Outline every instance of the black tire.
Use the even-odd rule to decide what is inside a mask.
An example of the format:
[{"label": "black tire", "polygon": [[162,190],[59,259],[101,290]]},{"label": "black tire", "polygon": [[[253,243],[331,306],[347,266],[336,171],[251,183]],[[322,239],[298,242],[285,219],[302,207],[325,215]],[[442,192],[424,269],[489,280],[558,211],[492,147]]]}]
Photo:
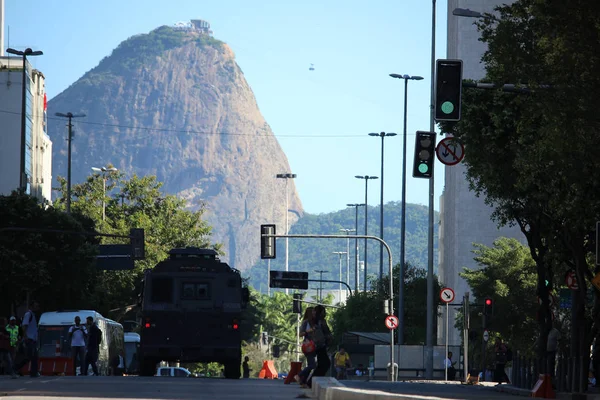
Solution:
[{"label": "black tire", "polygon": [[241,359],[237,359],[237,360],[230,362],[229,362],[224,365],[224,375],[226,379],[239,379],[241,376]]},{"label": "black tire", "polygon": [[154,375],[156,371],[156,364],[157,364],[156,360],[155,360],[151,358],[142,358],[140,364],[140,376],[154,376]]}]

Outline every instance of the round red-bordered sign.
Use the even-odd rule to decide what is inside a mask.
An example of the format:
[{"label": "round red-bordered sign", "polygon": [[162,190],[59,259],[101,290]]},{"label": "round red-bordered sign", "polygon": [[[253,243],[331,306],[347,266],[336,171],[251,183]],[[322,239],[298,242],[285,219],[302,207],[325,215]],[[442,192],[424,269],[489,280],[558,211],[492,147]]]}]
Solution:
[{"label": "round red-bordered sign", "polygon": [[398,322],[399,324],[398,318],[394,315],[388,315],[385,320],[385,325],[389,330],[396,329],[398,326]]},{"label": "round red-bordered sign", "polygon": [[446,303],[450,303],[454,300],[455,296],[453,289],[449,288],[443,288],[440,292],[440,298],[442,302]]},{"label": "round red-bordered sign", "polygon": [[459,142],[456,138],[452,137],[447,137],[440,141],[435,149],[438,160],[444,164],[450,166],[455,165],[461,162],[464,157],[465,151],[463,144]]},{"label": "round red-bordered sign", "polygon": [[572,290],[579,290],[579,288],[576,275],[574,271],[570,271],[566,274],[565,281],[565,282],[568,288]]}]

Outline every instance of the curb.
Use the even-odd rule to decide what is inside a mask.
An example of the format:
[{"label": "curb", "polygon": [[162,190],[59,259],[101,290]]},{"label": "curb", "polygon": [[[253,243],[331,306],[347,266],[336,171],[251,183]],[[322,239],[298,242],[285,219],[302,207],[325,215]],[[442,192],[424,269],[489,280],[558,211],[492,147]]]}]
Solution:
[{"label": "curb", "polygon": [[[531,390],[520,388],[515,387],[511,385],[500,385],[502,386],[494,387],[495,391],[505,393],[521,396],[527,397],[531,397]],[[559,392],[561,393],[556,393],[556,399],[561,400],[565,400],[574,398],[572,393],[565,393]],[[587,400],[600,400],[600,394],[595,394],[585,393]]]}]

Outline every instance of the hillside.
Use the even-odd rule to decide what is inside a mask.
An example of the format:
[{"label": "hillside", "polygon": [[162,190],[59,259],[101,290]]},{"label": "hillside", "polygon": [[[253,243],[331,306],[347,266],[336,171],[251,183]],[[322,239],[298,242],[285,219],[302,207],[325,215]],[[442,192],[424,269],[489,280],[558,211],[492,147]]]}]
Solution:
[{"label": "hillside", "polygon": [[[111,163],[126,175],[154,175],[165,184],[164,191],[186,199],[193,209],[205,208],[207,221],[213,226],[213,242],[224,243],[225,260],[240,270],[246,270],[259,259],[259,225],[265,221],[285,222],[284,209],[272,205],[286,203],[282,180],[274,178],[276,174],[291,171],[287,159],[269,126],[260,113],[255,97],[234,57],[232,50],[224,43],[205,33],[192,29],[183,30],[163,25],[147,34],[137,35],[124,41],[95,67],[48,103],[48,116],[58,112],[86,113],[87,117],[74,119],[75,130],[72,161],[73,183],[82,182],[91,172],[91,167],[100,167]],[[54,143],[53,174],[65,177],[67,173],[67,149],[65,120],[51,118],[48,122],[48,133]],[[293,223],[303,211],[293,180],[289,185],[290,219]]]},{"label": "hillside", "polygon": [[[348,243],[347,239],[316,239],[290,238],[289,243],[289,271],[309,271],[309,279],[319,279],[315,270],[327,270],[322,279],[339,280],[339,255],[332,252],[346,251]],[[406,212],[406,261],[420,268],[427,268],[427,249],[428,207],[407,203]],[[355,229],[355,208],[348,208],[335,212],[315,215],[306,213],[290,230],[290,234],[346,234],[339,229]],[[393,263],[398,264],[400,259],[401,202],[389,202],[384,206],[384,239],[392,250]],[[266,292],[267,276],[267,260],[259,260],[244,276],[248,277],[251,285],[262,292]],[[368,244],[367,267],[369,275],[379,273],[379,244],[373,241]],[[277,258],[271,261],[271,270],[285,270],[285,239],[277,239]],[[379,207],[368,207],[368,222],[369,234],[379,236]],[[438,223],[439,215],[436,211],[435,216],[434,243],[434,269],[437,265]],[[350,265],[351,287],[354,288],[354,240],[350,240]],[[359,209],[358,228],[359,234],[364,234],[364,211]],[[343,280],[346,281],[346,255],[342,255]],[[359,259],[363,260],[364,240],[359,240]],[[384,253],[384,274],[388,272],[387,253]],[[278,225],[277,233],[285,233],[284,225]],[[333,287],[332,284],[323,287]]]}]

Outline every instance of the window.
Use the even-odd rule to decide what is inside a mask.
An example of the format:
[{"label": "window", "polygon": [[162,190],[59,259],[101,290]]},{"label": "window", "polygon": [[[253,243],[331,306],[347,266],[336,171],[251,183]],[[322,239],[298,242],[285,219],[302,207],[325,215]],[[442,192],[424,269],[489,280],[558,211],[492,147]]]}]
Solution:
[{"label": "window", "polygon": [[201,300],[210,299],[209,283],[182,283],[182,292],[181,297],[185,300]]},{"label": "window", "polygon": [[170,376],[170,372],[169,368],[161,368],[158,375],[161,376]]},{"label": "window", "polygon": [[175,377],[187,377],[188,375],[186,371],[182,369],[175,369],[174,372]]},{"label": "window", "polygon": [[151,301],[154,303],[172,303],[173,299],[173,279],[164,277],[156,277],[152,279],[151,289],[152,287]]}]

